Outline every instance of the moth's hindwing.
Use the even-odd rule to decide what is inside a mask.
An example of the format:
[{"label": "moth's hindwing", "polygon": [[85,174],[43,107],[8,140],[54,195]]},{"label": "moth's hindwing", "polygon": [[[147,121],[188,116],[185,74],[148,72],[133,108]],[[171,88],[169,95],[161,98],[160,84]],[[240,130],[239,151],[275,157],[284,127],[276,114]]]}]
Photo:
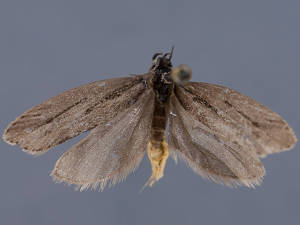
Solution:
[{"label": "moth's hindwing", "polygon": [[207,177],[217,182],[225,184],[229,186],[236,185],[243,185],[251,187],[260,183],[265,172],[264,168],[255,152],[250,151],[242,146],[236,145],[232,142],[228,142],[222,141],[219,137],[214,135],[213,131],[203,123],[195,119],[182,105],[174,95],[171,99],[171,108],[169,133],[169,137],[168,137],[171,155],[178,155],[184,159],[193,170],[202,176]]},{"label": "moth's hindwing", "polygon": [[137,102],[124,112],[120,114],[104,126],[99,126],[93,129],[90,134],[61,156],[57,162],[52,174],[55,180],[62,181],[75,185],[82,190],[89,187],[96,188],[99,184],[103,190],[107,182],[115,184],[123,179],[138,166],[146,151],[150,137],[150,133],[154,101],[154,97],[151,90],[145,91]]}]

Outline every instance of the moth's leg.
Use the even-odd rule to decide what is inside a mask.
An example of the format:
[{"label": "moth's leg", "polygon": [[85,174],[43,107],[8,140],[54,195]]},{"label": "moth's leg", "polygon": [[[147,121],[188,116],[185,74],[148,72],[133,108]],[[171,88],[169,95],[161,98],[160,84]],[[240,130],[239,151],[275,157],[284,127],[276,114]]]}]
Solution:
[{"label": "moth's leg", "polygon": [[168,152],[168,146],[165,140],[164,140],[160,143],[155,143],[155,144],[150,141],[148,147],[148,157],[151,163],[152,169],[152,175],[149,180],[149,186],[151,186],[157,181],[161,178],[163,177],[164,170],[169,153]]}]

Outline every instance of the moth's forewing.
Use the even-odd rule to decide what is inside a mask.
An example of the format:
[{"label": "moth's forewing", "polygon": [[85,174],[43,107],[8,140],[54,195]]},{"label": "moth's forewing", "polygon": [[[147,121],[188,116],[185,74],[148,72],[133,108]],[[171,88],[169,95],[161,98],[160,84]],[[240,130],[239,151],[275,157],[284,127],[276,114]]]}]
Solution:
[{"label": "moth's forewing", "polygon": [[233,143],[257,153],[261,157],[265,156],[272,153],[283,151],[290,149],[295,145],[297,139],[292,130],[289,126],[280,116],[261,104],[248,97],[241,94],[231,89],[217,85],[202,83],[191,82],[183,87],[176,87],[174,92],[176,97],[190,116],[204,125],[216,136],[225,143]]},{"label": "moth's forewing", "polygon": [[144,155],[150,138],[150,132],[154,102],[154,96],[151,90],[147,89],[141,96],[136,103],[124,112],[120,114],[104,126],[99,126],[93,129],[89,135],[74,146],[70,150],[63,154],[57,162],[52,174],[55,180],[62,181],[75,185],[82,190],[90,187],[95,188],[100,184],[102,189],[109,181],[112,185],[123,179],[138,166]]},{"label": "moth's forewing", "polygon": [[[173,154],[177,154],[182,157],[193,170],[202,176],[207,177],[217,182],[223,183],[229,186],[234,185],[244,185],[250,187],[260,183],[265,172],[264,168],[258,157],[254,152],[248,151],[248,149],[230,142],[224,142],[216,137],[211,129],[204,124],[192,117],[188,111],[186,111],[176,97],[172,95],[171,100],[171,114],[169,116],[170,120],[168,141],[170,148],[170,152]],[[198,106],[201,107],[208,107],[206,106]]]},{"label": "moth's forewing", "polygon": [[123,78],[119,78],[99,81],[84,85],[78,87],[64,92],[43,102],[24,113],[8,126],[2,138],[10,144],[17,144],[25,151],[31,154],[40,154],[45,152],[49,149],[97,126],[103,126],[117,115],[132,106],[140,97],[147,88],[145,85],[145,80],[148,75],[142,75]]}]

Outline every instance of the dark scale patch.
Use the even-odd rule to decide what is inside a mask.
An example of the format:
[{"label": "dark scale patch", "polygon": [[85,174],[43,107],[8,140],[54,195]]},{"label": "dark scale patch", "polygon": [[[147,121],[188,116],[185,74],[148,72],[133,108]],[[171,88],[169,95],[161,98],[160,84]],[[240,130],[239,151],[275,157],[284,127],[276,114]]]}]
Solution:
[{"label": "dark scale patch", "polygon": [[252,125],[258,128],[261,127],[259,123],[253,120],[248,116],[244,113],[240,111],[237,110],[237,112],[241,115],[246,119],[252,123]]},{"label": "dark scale patch", "polygon": [[199,96],[191,91],[191,90],[185,88],[184,90],[193,95],[194,97],[192,99],[194,102],[199,103],[206,106],[206,107],[210,109],[215,113],[218,115],[218,110],[213,106],[205,99],[203,97]]},{"label": "dark scale patch", "polygon": [[233,107],[231,103],[230,103],[226,100],[225,99],[225,104],[229,106],[229,107]]},{"label": "dark scale patch", "polygon": [[76,106],[87,100],[87,98],[84,98],[82,99],[70,106],[65,109],[54,116],[50,118],[47,119],[44,124],[41,125],[43,125],[51,123],[52,121],[62,115],[66,112],[70,110]]},{"label": "dark scale patch", "polygon": [[114,91],[110,93],[105,96],[104,97],[105,100],[111,100],[115,98],[120,96],[120,95],[134,86],[141,83],[143,79],[144,78],[142,78],[135,80],[135,81],[123,86],[119,88],[114,90]]},{"label": "dark scale patch", "polygon": [[207,102],[206,100],[199,96],[195,96],[197,97],[193,97],[193,101],[204,105],[208,108],[215,112],[217,115],[218,110],[217,112],[217,109]]},{"label": "dark scale patch", "polygon": [[230,107],[232,107],[243,117],[247,120],[251,122],[253,126],[257,127],[258,128],[262,126],[257,122],[253,120],[248,116],[244,113],[238,110],[234,107],[233,106],[233,105],[226,100],[225,99],[225,104]]},{"label": "dark scale patch", "polygon": [[[139,85],[142,81],[142,79],[137,79],[137,80],[126,85],[121,88],[115,90],[105,96],[95,104],[91,106],[85,111],[85,115],[89,114],[91,112],[100,105],[101,105],[106,101],[112,100],[121,96],[121,93],[126,91],[132,88],[136,85]],[[125,108],[127,109],[130,105],[134,104],[144,92],[144,89],[142,89],[131,99],[130,99],[126,102],[119,106],[120,109],[122,106],[126,106]]]}]

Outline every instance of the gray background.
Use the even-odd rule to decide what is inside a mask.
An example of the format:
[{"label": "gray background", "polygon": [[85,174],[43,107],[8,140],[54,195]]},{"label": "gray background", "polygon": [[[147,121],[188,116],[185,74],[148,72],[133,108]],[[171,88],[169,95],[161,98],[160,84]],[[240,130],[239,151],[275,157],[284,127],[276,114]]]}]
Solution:
[{"label": "gray background", "polygon": [[[53,0],[49,1],[37,0],[0,0],[0,85],[1,119],[0,127],[1,133],[10,121],[32,106],[62,91],[91,81],[137,73],[146,72],[150,66],[152,54],[157,51],[168,51],[172,45],[176,45],[173,64],[187,63],[193,70],[193,80],[221,84],[235,89],[265,104],[285,118],[299,135],[300,131],[299,83],[300,29],[300,1],[255,0],[247,1],[236,0],[168,1],[162,0],[140,1]],[[58,225],[63,224],[90,225],[170,225],[207,224],[249,225],[258,224],[300,225],[300,180],[299,145],[292,151],[271,156],[263,160],[267,173],[262,186],[255,189],[240,188],[230,189],[203,179],[195,174],[182,163],[176,165],[172,160],[168,160],[165,176],[155,187],[138,194],[140,189],[150,175],[150,164],[145,158],[139,169],[124,182],[113,188],[102,192],[89,191],[80,193],[65,185],[53,183],[49,174],[59,156],[80,139],[76,138],[39,157],[33,157],[24,153],[17,147],[10,146],[1,141],[0,164],[1,189],[0,194],[0,224]]]}]

